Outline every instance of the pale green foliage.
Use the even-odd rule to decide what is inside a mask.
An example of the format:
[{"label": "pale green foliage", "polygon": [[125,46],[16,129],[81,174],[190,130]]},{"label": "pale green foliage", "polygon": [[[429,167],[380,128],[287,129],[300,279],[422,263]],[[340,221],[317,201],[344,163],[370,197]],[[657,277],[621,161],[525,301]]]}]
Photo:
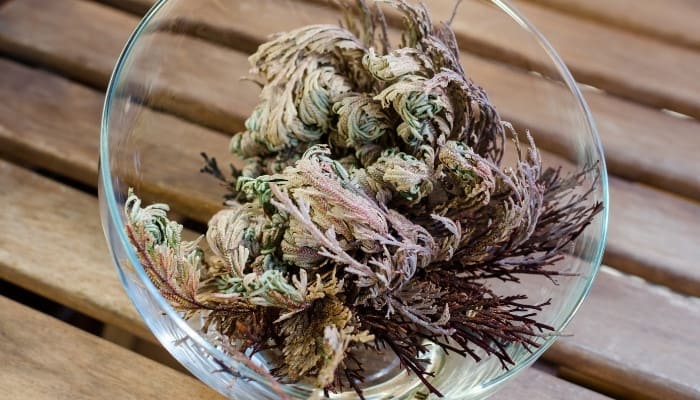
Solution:
[{"label": "pale green foliage", "polygon": [[429,195],[433,190],[433,170],[424,162],[409,154],[402,152],[397,149],[388,149],[373,163],[366,168],[366,174],[361,170],[353,176],[369,193],[374,195],[380,202],[386,204],[392,199],[394,195],[398,195],[414,205]]},{"label": "pale green foliage", "polygon": [[338,115],[337,132],[335,138],[339,142],[335,144],[342,147],[356,148],[375,141],[385,135],[391,128],[391,122],[387,116],[383,111],[380,103],[369,96],[365,94],[351,94],[344,97],[334,104],[332,111]]},{"label": "pale green foliage", "polygon": [[338,69],[333,67],[352,58],[360,59],[364,53],[361,44],[352,34],[336,26],[324,25],[315,25],[288,32],[261,46],[250,59],[256,77],[263,86],[260,104],[246,122],[246,131],[234,136],[231,146],[233,152],[246,157],[268,154],[295,147],[302,143],[318,141],[329,128],[329,115],[332,111],[332,105],[352,89],[350,78],[338,73]]},{"label": "pale green foliage", "polygon": [[168,206],[164,204],[153,204],[142,208],[140,199],[130,189],[125,206],[129,238],[136,248],[140,260],[147,267],[146,272],[165,298],[185,309],[192,310],[200,308],[200,302],[196,299],[200,283],[200,272],[203,252],[198,247],[199,239],[195,241],[183,241],[181,237],[183,227],[167,218]]},{"label": "pale green foliage", "polygon": [[369,48],[363,59],[363,65],[374,78],[388,82],[392,82],[407,75],[414,76],[422,76],[426,77],[433,71],[432,60],[423,53],[417,49],[409,47],[404,47],[395,50],[383,56],[378,56],[373,48]]}]

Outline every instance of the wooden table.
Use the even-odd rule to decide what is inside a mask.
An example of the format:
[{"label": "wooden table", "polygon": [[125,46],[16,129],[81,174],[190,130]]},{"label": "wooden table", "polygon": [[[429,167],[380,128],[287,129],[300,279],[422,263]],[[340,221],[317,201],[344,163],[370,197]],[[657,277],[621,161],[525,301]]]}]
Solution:
[{"label": "wooden table", "polygon": [[[0,275],[4,295],[0,299],[0,399],[165,398],[180,399],[219,398],[217,394],[181,372],[142,356],[164,360],[122,289],[108,255],[100,227],[96,191],[99,124],[104,90],[116,59],[126,39],[153,0],[0,0]],[[598,123],[611,175],[611,221],[604,267],[590,295],[569,329],[573,336],[560,338],[539,362],[494,397],[500,399],[596,399],[610,397],[649,399],[700,399],[700,207],[700,89],[700,3],[690,0],[519,0],[515,3],[553,43],[579,81],[597,89],[584,91]],[[218,70],[213,66],[211,86],[186,87],[176,76],[164,76],[162,98],[153,105],[161,122],[153,135],[183,145],[196,142],[214,150],[226,148],[226,132],[238,130],[246,105],[211,93],[217,80],[245,74],[245,70]],[[164,34],[189,43],[192,52],[181,62],[200,62],[200,56],[242,60],[256,46],[250,32],[255,15],[237,15],[240,32],[222,32],[215,14],[209,21],[185,20]],[[476,63],[500,72],[514,88],[523,72],[501,64],[528,65],[532,56],[526,49],[502,51],[512,39],[507,28],[497,29],[487,9],[473,21],[455,20],[458,39],[479,57]],[[67,310],[73,310],[99,323],[102,338],[23,305],[30,292],[63,306]],[[190,219],[201,220],[220,200],[196,196],[196,187],[178,204]],[[287,15],[270,15],[264,20],[280,29],[292,22]],[[311,13],[328,13],[322,6],[299,0],[298,9]],[[183,166],[199,167],[197,155],[182,153]],[[451,7],[453,1],[429,0],[430,8]],[[513,108],[514,118],[525,117],[530,110]],[[187,208],[189,198],[207,206]],[[153,193],[163,189],[153,182]]]}]

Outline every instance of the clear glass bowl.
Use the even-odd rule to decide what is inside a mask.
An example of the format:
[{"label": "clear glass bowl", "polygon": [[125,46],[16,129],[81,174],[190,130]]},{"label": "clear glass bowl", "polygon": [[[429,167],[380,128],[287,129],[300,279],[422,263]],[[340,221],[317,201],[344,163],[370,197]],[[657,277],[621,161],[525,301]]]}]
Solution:
[{"label": "clear glass bowl", "polygon": [[[99,192],[104,230],[124,287],[147,325],[166,348],[197,377],[227,397],[239,399],[278,399],[280,389],[290,398],[307,398],[321,393],[303,385],[283,385],[279,389],[229,356],[215,336],[201,334],[197,321],[185,321],[160,294],[147,277],[126,237],[123,207],[129,185],[148,202],[167,202],[175,215],[197,230],[220,207],[223,190],[212,178],[198,173],[203,164],[199,154],[203,150],[223,161],[228,160],[228,135],[238,130],[257,100],[257,87],[238,78],[248,70],[246,55],[270,34],[313,23],[338,21],[340,12],[315,3],[287,0],[161,0],[151,9],[130,38],[114,70],[105,103],[101,135]],[[588,178],[599,177],[589,201],[602,201],[606,209],[590,224],[556,267],[575,276],[557,278],[557,285],[541,277],[527,277],[517,291],[525,291],[532,301],[553,299],[538,318],[562,332],[589,291],[602,257],[607,220],[607,179],[601,146],[588,107],[566,67],[541,34],[506,1],[464,0],[453,21],[462,49],[465,69],[475,82],[484,87],[501,114],[521,129],[529,129],[541,148],[553,151],[543,155],[544,164],[576,171],[595,164]],[[505,371],[496,358],[478,362],[436,350],[431,354],[435,376],[432,382],[448,399],[483,399],[539,357],[557,338],[549,337],[532,353],[514,345],[508,349],[516,365]],[[393,361],[376,360],[377,370],[365,388],[366,399],[421,398],[422,388],[416,378],[398,369]],[[430,1],[433,21],[450,19],[451,1]],[[494,44],[488,30],[495,29],[513,39]],[[488,60],[484,55],[518,62],[515,67]],[[515,288],[504,283],[493,288],[499,293],[507,293]],[[331,397],[346,399],[358,398],[351,390]]]}]

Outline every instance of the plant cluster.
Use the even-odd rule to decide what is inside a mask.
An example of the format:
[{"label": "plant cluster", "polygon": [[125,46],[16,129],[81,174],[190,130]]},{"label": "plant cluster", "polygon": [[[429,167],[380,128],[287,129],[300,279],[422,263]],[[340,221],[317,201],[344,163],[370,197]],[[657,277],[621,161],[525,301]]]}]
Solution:
[{"label": "plant cluster", "polygon": [[[589,199],[590,191],[580,191],[590,170],[564,176],[559,170],[543,169],[537,147],[529,134],[521,135],[497,113],[483,89],[469,79],[460,63],[457,45],[449,24],[433,24],[426,9],[400,0],[382,1],[404,14],[399,46],[391,46],[381,8],[359,0],[341,25],[312,25],[277,35],[250,57],[252,78],[261,85],[260,103],[246,122],[246,130],[232,137],[231,152],[245,160],[245,167],[224,175],[215,160],[207,157],[204,170],[221,180],[230,190],[226,207],[211,218],[206,235],[206,247],[181,239],[182,226],[167,219],[167,205],[144,206],[132,192],[125,205],[128,234],[146,271],[166,299],[188,316],[200,314],[206,318],[205,330],[215,330],[227,339],[227,350],[247,358],[263,350],[277,353],[280,361],[271,374],[285,382],[306,382],[333,392],[350,386],[360,394],[364,375],[358,352],[390,351],[436,395],[423,355],[428,341],[450,352],[479,361],[484,356],[496,356],[506,368],[513,363],[507,348],[514,344],[534,348],[552,328],[537,321],[535,314],[547,305],[528,302],[526,295],[502,296],[494,289],[500,281],[518,282],[520,274],[559,275],[553,266],[602,207]],[[509,142],[518,156],[514,165],[505,166],[501,159]]]}]

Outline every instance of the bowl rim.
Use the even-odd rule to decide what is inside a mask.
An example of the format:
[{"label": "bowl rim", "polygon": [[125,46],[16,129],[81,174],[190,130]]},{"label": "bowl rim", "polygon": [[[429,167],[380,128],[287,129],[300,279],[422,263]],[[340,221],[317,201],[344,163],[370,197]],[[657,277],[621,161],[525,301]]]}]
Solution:
[{"label": "bowl rim", "polygon": [[[603,209],[600,215],[600,244],[592,260],[592,270],[573,308],[562,324],[560,330],[565,329],[579,310],[584,300],[588,295],[600,269],[606,242],[609,217],[609,193],[607,169],[602,144],[591,111],[570,71],[554,48],[539,30],[508,0],[478,0],[492,5],[509,16],[512,21],[531,34],[556,67],[557,71],[567,88],[574,97],[576,104],[584,118],[587,132],[591,139],[599,159],[599,184],[601,188]],[[120,54],[110,78],[103,105],[100,132],[99,167],[99,194],[107,204],[105,217],[118,228],[123,226],[122,206],[118,202],[112,182],[109,153],[109,126],[110,112],[116,89],[126,63],[142,33],[147,30],[148,24],[170,0],[158,0],[143,17],[130,36]],[[116,229],[119,243],[125,250],[129,261],[140,280],[156,302],[176,326],[188,335],[188,339],[194,342],[209,354],[233,370],[246,372],[251,376],[262,378],[259,374],[237,361],[203,337],[200,333],[187,323],[162,295],[148,277],[127,237],[125,229]],[[481,390],[487,391],[516,375],[537,360],[556,340],[558,336],[554,335],[544,340],[540,347],[531,352],[523,361],[497,376],[481,384]],[[294,395],[297,389],[291,386],[281,385],[285,393]],[[262,379],[255,379],[255,383],[271,390],[271,384]],[[117,267],[123,285],[126,286],[125,277],[121,268]],[[119,263],[112,249],[111,253],[116,267]],[[110,247],[108,229],[105,225],[104,230]]]}]

